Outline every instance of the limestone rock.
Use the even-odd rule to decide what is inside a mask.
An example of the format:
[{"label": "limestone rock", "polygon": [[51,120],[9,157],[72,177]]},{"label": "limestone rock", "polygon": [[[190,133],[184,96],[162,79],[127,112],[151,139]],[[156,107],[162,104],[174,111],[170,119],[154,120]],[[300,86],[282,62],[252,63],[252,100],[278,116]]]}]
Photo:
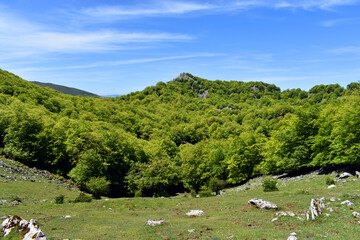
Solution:
[{"label": "limestone rock", "polygon": [[201,216],[205,214],[204,211],[200,210],[191,210],[185,214],[188,216]]},{"label": "limestone rock", "polygon": [[148,220],[146,223],[146,225],[153,226],[161,225],[165,223],[165,221],[164,220],[154,221],[152,220]]},{"label": "limestone rock", "polygon": [[346,205],[345,204],[349,206],[351,206],[355,204],[353,203],[348,200],[345,201],[341,202],[342,205]]},{"label": "limestone rock", "polygon": [[325,206],[322,200],[320,199],[313,199],[312,198],[311,203],[309,208],[312,216],[312,220],[315,220],[315,216],[316,217],[322,214],[322,209],[326,207]]},{"label": "limestone rock", "polygon": [[296,233],[294,232],[292,233],[291,233],[287,240],[296,240],[299,238],[296,237]]},{"label": "limestone rock", "polygon": [[343,179],[346,178],[354,176],[353,175],[347,172],[342,173],[339,177],[339,179]]},{"label": "limestone rock", "polygon": [[42,232],[34,219],[32,219],[28,222],[20,217],[15,215],[16,216],[9,216],[3,221],[1,225],[2,231],[4,233],[4,237],[8,235],[14,228],[18,228],[18,231],[24,236],[23,240],[47,240],[46,236]]},{"label": "limestone rock", "polygon": [[253,198],[254,199],[250,199],[248,202],[249,205],[254,205],[259,208],[268,209],[278,209],[277,205],[268,201],[265,201],[261,199]]},{"label": "limestone rock", "polygon": [[358,178],[360,178],[360,172],[356,171],[355,173]]},{"label": "limestone rock", "polygon": [[353,212],[352,215],[357,218],[360,218],[360,213],[356,212]]},{"label": "limestone rock", "polygon": [[328,185],[328,189],[330,189],[335,187],[337,186],[333,184],[329,186]]}]

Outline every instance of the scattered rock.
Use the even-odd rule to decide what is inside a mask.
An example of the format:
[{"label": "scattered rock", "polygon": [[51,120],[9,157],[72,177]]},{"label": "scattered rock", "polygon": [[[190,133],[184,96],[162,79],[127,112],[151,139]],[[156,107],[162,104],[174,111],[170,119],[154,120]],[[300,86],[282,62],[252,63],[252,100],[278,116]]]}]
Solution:
[{"label": "scattered rock", "polygon": [[332,202],[335,202],[336,200],[336,198],[334,197],[332,198],[330,198],[331,203]]},{"label": "scattered rock", "polygon": [[333,208],[330,207],[326,209],[330,211],[330,212],[334,212]]},{"label": "scattered rock", "polygon": [[347,172],[342,173],[339,177],[339,179],[345,179],[343,178],[353,177],[353,175]]},{"label": "scattered rock", "polygon": [[291,233],[287,240],[296,240],[299,238],[296,237],[296,233],[294,232],[292,233]]},{"label": "scattered rock", "polygon": [[190,233],[194,233],[195,231],[195,229],[189,229],[188,232]]},{"label": "scattered rock", "polygon": [[254,205],[259,208],[268,209],[278,209],[277,205],[268,201],[265,201],[261,199],[254,198],[254,199],[249,200],[248,203],[250,205]]},{"label": "scattered rock", "polygon": [[349,206],[355,205],[353,203],[348,200],[341,202],[342,205],[346,205],[345,204]]},{"label": "scattered rock", "polygon": [[311,203],[309,208],[312,216],[312,220],[315,220],[315,216],[316,217],[322,214],[322,209],[326,207],[325,206],[322,200],[323,199],[313,199],[312,198]]},{"label": "scattered rock", "polygon": [[356,212],[353,212],[352,215],[357,218],[360,218],[360,213]]},{"label": "scattered rock", "polygon": [[201,216],[205,214],[204,211],[200,210],[191,210],[185,214],[188,216]]},{"label": "scattered rock", "polygon": [[227,237],[227,239],[231,239],[234,238],[234,235],[231,235]]},{"label": "scattered rock", "polygon": [[326,217],[330,217],[331,215],[330,214],[326,214]]},{"label": "scattered rock", "polygon": [[298,216],[297,217],[298,219],[302,221],[304,221],[304,219],[302,217]]},{"label": "scattered rock", "polygon": [[277,216],[288,216],[286,215],[290,216],[295,217],[295,214],[294,213],[290,211],[285,212],[283,211],[279,211],[281,212],[277,212],[276,215]]},{"label": "scattered rock", "polygon": [[163,220],[156,221],[150,220],[149,219],[146,223],[146,225],[151,226],[155,226],[164,224],[166,222]]},{"label": "scattered rock", "polygon": [[330,189],[335,187],[337,186],[333,184],[329,186],[328,185],[328,189]]},{"label": "scattered rock", "polygon": [[18,228],[18,231],[24,236],[23,240],[47,240],[46,236],[43,234],[39,227],[34,219],[32,219],[28,222],[18,216],[8,216],[1,224],[3,234],[4,232],[4,237],[8,235],[14,228]]},{"label": "scattered rock", "polygon": [[356,175],[359,179],[360,177],[360,172],[356,171],[355,172]]},{"label": "scattered rock", "polygon": [[71,216],[69,215],[65,215],[60,218],[68,219],[66,218],[71,218]]}]

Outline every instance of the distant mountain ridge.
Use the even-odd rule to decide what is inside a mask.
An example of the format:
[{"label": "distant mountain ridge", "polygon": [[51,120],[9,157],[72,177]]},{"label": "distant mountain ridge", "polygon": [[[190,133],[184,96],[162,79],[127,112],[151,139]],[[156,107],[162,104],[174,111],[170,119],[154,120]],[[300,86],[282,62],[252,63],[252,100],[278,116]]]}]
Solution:
[{"label": "distant mountain ridge", "polygon": [[58,91],[62,93],[77,96],[79,95],[84,96],[95,97],[99,97],[99,96],[93,93],[92,93],[75,88],[68,87],[66,86],[49,83],[45,83],[34,81],[32,81],[30,82],[43,87],[48,87]]}]

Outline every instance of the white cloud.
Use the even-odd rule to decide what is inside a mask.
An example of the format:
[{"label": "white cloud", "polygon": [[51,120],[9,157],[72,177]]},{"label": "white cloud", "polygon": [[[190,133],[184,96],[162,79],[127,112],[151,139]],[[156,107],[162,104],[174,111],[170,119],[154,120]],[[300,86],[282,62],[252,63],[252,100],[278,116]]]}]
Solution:
[{"label": "white cloud", "polygon": [[51,28],[45,25],[30,22],[12,15],[0,12],[0,52],[1,58],[15,58],[33,54],[40,55],[54,52],[63,53],[86,52],[96,52],[101,51],[126,49],[136,47],[140,44],[144,46],[149,43],[176,41],[187,41],[194,38],[185,34],[162,33],[128,32],[123,32],[111,30],[75,31],[60,31]]},{"label": "white cloud", "polygon": [[154,16],[176,14],[182,14],[197,11],[205,10],[215,8],[215,5],[206,4],[200,3],[173,2],[169,1],[165,1],[154,5],[145,5],[132,7],[116,6],[102,6],[94,8],[89,8],[80,12],[86,15],[94,17],[109,17],[132,16]]},{"label": "white cloud", "polygon": [[340,25],[349,24],[354,24],[359,22],[360,18],[341,18],[339,19],[333,19],[321,22],[320,25],[324,27],[332,27]]},{"label": "white cloud", "polygon": [[[360,0],[240,0],[218,1],[212,1],[204,3],[203,1],[184,2],[180,1],[163,1],[159,0],[148,4],[140,4],[132,6],[116,5],[99,6],[78,11],[76,12],[81,14],[73,17],[79,17],[84,16],[91,17],[100,21],[115,20],[130,17],[162,17],[177,16],[193,12],[199,12],[209,14],[223,12],[240,11],[262,7],[279,9],[284,8],[295,9],[300,8],[306,10],[320,9],[323,10],[331,10],[336,7],[351,5],[358,3]],[[89,21],[89,19],[84,19],[84,21]]]},{"label": "white cloud", "polygon": [[101,67],[108,66],[113,66],[124,65],[137,64],[164,61],[181,59],[194,58],[209,57],[213,57],[223,55],[223,54],[201,53],[198,54],[186,55],[173,56],[153,58],[128,59],[124,60],[112,61],[96,62],[85,65],[81,65],[52,67],[28,67],[16,69],[16,72],[34,72],[41,71],[39,72],[50,71],[64,70],[79,69],[84,69]]},{"label": "white cloud", "polygon": [[335,7],[351,5],[358,3],[358,0],[288,0],[286,1],[277,1],[274,5],[275,8],[302,8],[306,10],[316,9],[329,10],[330,10]]}]

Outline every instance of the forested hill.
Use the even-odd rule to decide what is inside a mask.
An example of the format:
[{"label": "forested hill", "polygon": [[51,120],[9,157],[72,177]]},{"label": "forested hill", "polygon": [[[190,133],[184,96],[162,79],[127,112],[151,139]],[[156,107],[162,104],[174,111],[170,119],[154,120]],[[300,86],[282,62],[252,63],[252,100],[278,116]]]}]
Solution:
[{"label": "forested hill", "polygon": [[85,91],[79,89],[68,87],[66,86],[49,83],[45,83],[34,81],[31,82],[35,84],[44,87],[48,87],[56,90],[65,94],[68,94],[76,96],[80,95],[92,97],[98,97],[98,95]]},{"label": "forested hill", "polygon": [[164,195],[178,191],[206,189],[212,179],[224,180],[229,184],[238,184],[255,175],[294,171],[304,168],[323,165],[358,164],[360,159],[360,83],[351,83],[345,89],[336,84],[315,86],[308,92],[297,89],[280,91],[275,85],[258,82],[211,81],[185,74],[167,83],[161,82],[142,91],[115,98],[96,98],[66,95],[51,89],[38,86],[5,71],[0,71],[0,153],[32,166],[40,167],[70,178],[90,192],[105,193],[108,185],[112,195],[142,194],[147,195]]}]

